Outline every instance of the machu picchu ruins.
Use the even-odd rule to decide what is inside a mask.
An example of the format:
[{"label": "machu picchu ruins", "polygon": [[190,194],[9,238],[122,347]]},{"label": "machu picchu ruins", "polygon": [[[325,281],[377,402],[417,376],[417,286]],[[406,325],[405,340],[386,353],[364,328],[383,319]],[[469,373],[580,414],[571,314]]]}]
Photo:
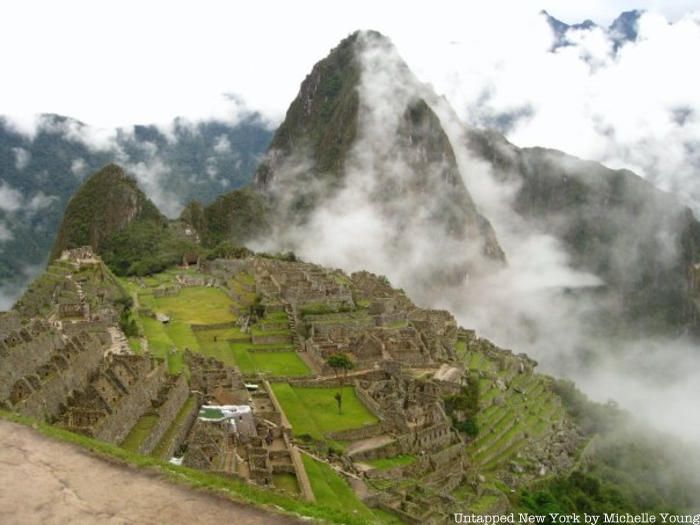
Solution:
[{"label": "machu picchu ruins", "polygon": [[[318,468],[349,481],[362,507],[388,513],[407,523],[439,523],[457,504],[495,510],[507,507],[505,488],[516,489],[524,483],[571,467],[582,440],[574,424],[565,414],[546,377],[534,373],[535,361],[499,348],[458,325],[450,312],[418,308],[403,291],[392,288],[386,278],[362,271],[350,275],[301,261],[252,255],[234,259],[203,260],[146,277],[116,278],[89,247],[65,251],[0,320],[0,401],[4,408],[147,455],[279,490],[313,503],[316,499]],[[333,357],[342,356],[347,365],[342,371],[333,367]]]}]

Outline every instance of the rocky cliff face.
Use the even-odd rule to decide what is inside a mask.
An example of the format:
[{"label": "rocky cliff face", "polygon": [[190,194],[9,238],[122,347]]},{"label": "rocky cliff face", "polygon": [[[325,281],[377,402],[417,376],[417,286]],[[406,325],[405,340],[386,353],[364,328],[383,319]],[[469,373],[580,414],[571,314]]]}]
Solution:
[{"label": "rocky cliff face", "polygon": [[135,180],[131,178],[117,165],[110,164],[94,174],[85,181],[69,202],[51,253],[51,259],[57,258],[63,250],[89,245],[98,253],[105,241],[135,221],[147,221],[165,224],[166,219],[138,187]]},{"label": "rocky cliff face", "polygon": [[608,297],[612,296],[620,320],[624,319],[647,331],[679,329],[697,324],[697,308],[692,287],[692,269],[700,258],[700,225],[690,210],[669,194],[661,191],[630,171],[609,169],[597,163],[579,159],[558,151],[540,148],[517,148],[495,132],[469,130],[466,141],[472,152],[492,165],[496,176],[518,186],[514,201],[514,210],[536,230],[551,234],[563,242],[576,268],[590,272],[603,279]]}]

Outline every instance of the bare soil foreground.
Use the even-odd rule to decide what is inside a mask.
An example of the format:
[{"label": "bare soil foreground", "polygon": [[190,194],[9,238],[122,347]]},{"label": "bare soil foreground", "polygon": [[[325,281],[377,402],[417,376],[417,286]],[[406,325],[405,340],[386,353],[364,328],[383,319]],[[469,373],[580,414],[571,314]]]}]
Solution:
[{"label": "bare soil foreground", "polygon": [[297,520],[232,502],[216,495],[181,487],[162,478],[158,474],[112,463],[94,456],[77,446],[52,440],[27,427],[0,420],[0,523],[5,524],[128,524],[181,524],[220,523],[242,525],[283,525],[301,523]]}]

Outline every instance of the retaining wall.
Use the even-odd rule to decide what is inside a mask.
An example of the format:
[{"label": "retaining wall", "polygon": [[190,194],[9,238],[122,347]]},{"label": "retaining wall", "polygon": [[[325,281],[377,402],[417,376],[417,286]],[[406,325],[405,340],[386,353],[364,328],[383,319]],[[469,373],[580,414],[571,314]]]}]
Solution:
[{"label": "retaining wall", "polygon": [[158,392],[165,380],[165,363],[158,363],[145,377],[130,386],[128,394],[117,401],[116,406],[112,407],[112,412],[100,421],[93,430],[94,437],[116,444],[121,443],[129,433],[140,417],[151,409],[151,400],[157,397]]},{"label": "retaining wall", "polygon": [[154,449],[170,426],[174,421],[179,411],[186,401],[189,395],[189,390],[185,376],[181,374],[176,381],[168,393],[168,397],[158,410],[158,421],[152,430],[150,435],[144,441],[139,448],[139,453],[144,454],[148,454]]}]

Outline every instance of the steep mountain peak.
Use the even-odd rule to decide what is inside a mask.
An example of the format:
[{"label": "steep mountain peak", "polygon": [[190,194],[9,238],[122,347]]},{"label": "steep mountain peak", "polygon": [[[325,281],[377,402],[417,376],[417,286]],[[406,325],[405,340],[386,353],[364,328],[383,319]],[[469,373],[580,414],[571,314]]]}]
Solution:
[{"label": "steep mountain peak", "polygon": [[139,188],[135,179],[127,175],[123,169],[115,164],[109,164],[86,179],[69,202],[64,215],[51,255],[51,259],[58,258],[63,250],[89,245],[98,253],[105,240],[137,220],[145,220],[157,223],[165,223],[166,219]]},{"label": "steep mountain peak", "polygon": [[[367,67],[363,58],[369,50],[398,54],[389,38],[376,31],[368,30],[353,32],[331,50],[327,57],[316,63],[301,85],[297,96],[289,107],[284,120],[276,132],[266,157],[258,168],[255,178],[255,184],[260,189],[267,189],[274,172],[279,170],[279,162],[288,156],[297,155],[305,149],[312,154],[313,171],[339,176],[345,157],[357,137],[357,119],[359,107],[359,92],[363,70]],[[408,66],[399,59],[400,66],[405,74],[411,74]]]},{"label": "steep mountain peak", "polygon": [[[388,38],[375,31],[356,31],[340,42],[304,79],[256,174],[255,186],[267,196],[277,217],[278,237],[288,241],[286,247],[314,257],[298,239],[300,232],[289,232],[301,224],[308,238],[320,239],[341,224],[353,229],[351,236],[361,236],[392,251],[392,257],[412,262],[411,274],[436,275],[434,264],[428,263],[425,253],[446,248],[457,255],[448,264],[452,276],[469,274],[467,259],[487,258],[502,260],[504,256],[488,221],[479,214],[462,179],[450,141],[432,105],[439,97],[417,79]],[[353,252],[358,246],[339,246],[339,251]],[[346,261],[338,259],[333,262],[342,266]],[[428,237],[435,242],[422,243]]]}]

